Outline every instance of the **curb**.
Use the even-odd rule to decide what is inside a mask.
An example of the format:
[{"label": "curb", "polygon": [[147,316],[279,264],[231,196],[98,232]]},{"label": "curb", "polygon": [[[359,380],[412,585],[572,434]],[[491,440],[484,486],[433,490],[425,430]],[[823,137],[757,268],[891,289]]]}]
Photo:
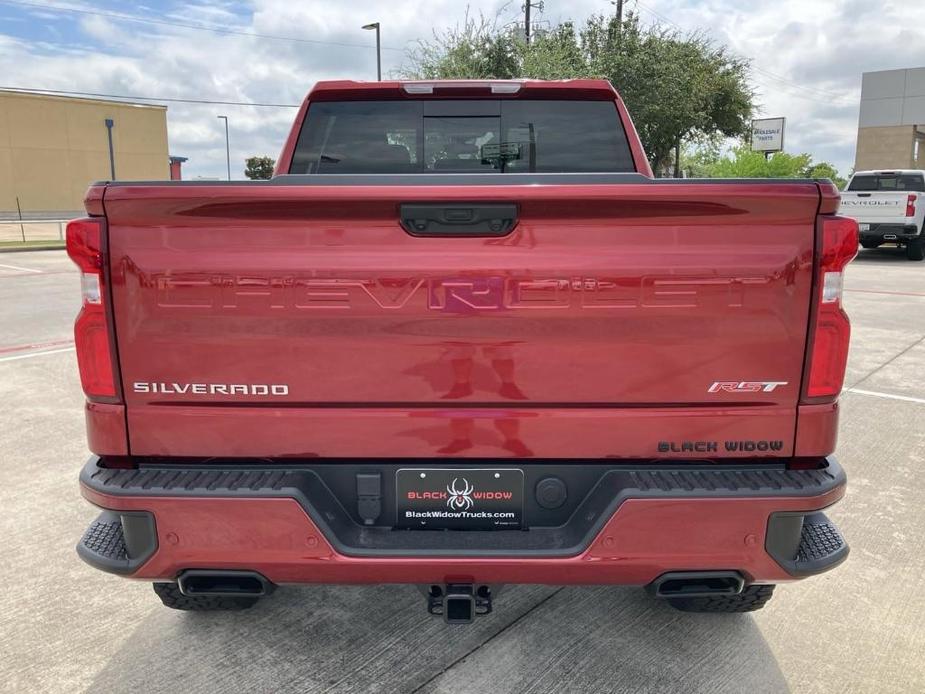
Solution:
[{"label": "curb", "polygon": [[23,247],[0,247],[0,254],[5,253],[12,253],[36,251],[42,251],[65,250],[66,248],[63,243],[58,245],[47,245]]}]

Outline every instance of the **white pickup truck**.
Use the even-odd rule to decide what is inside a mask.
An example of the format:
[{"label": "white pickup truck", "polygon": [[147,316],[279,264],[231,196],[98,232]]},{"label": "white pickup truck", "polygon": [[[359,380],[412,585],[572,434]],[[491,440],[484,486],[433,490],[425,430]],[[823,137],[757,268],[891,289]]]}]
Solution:
[{"label": "white pickup truck", "polygon": [[839,214],[856,219],[859,225],[861,247],[868,249],[875,248],[885,243],[893,243],[906,248],[906,255],[911,260],[925,260],[925,170],[874,170],[856,172],[850,179],[841,197]]}]

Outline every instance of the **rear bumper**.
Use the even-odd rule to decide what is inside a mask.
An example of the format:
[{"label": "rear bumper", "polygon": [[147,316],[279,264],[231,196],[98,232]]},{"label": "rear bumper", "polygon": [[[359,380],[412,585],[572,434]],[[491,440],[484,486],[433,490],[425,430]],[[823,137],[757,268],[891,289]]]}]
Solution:
[{"label": "rear bumper", "polygon": [[894,224],[882,223],[870,223],[867,230],[860,231],[859,236],[861,242],[891,242],[916,239],[919,235],[921,231],[913,224],[906,224],[898,223]]},{"label": "rear bumper", "polygon": [[97,568],[141,579],[172,580],[186,569],[226,569],[256,571],[274,583],[435,583],[647,584],[670,571],[729,570],[741,572],[748,582],[777,583],[824,571],[843,561],[848,547],[821,512],[844,495],[845,474],[834,459],[827,459],[819,470],[788,470],[770,465],[727,465],[695,468],[689,465],[589,465],[595,480],[564,524],[520,530],[472,531],[402,531],[383,526],[364,526],[351,517],[343,492],[333,488],[323,465],[161,465],[129,470],[107,469],[94,456],[81,472],[82,495],[105,511],[77,547],[82,558]]}]

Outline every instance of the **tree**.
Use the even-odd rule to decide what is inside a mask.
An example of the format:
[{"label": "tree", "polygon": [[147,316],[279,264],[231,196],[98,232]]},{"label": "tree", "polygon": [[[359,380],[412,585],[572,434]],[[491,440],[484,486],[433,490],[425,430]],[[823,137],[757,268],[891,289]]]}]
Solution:
[{"label": "tree", "polygon": [[499,27],[498,16],[489,21],[481,12],[478,18],[470,17],[468,8],[462,25],[447,29],[442,34],[435,31],[432,41],[419,41],[417,47],[408,53],[412,65],[402,71],[403,76],[412,79],[450,79],[459,78],[484,79],[493,78],[497,79],[510,78],[518,73],[524,41],[516,39],[513,29]]},{"label": "tree", "polygon": [[740,145],[730,153],[707,166],[708,177],[721,178],[792,178],[801,177],[811,162],[811,155],[804,153],[796,155],[780,152],[773,153],[767,159],[763,153],[751,150],[747,145]]},{"label": "tree", "polygon": [[847,179],[840,176],[838,171],[835,166],[827,162],[821,162],[817,163],[812,163],[803,171],[801,175],[807,178],[829,178],[841,191],[847,183]]},{"label": "tree", "polygon": [[688,147],[682,154],[682,168],[690,177],[723,178],[828,178],[841,189],[846,182],[831,163],[823,162],[814,163],[809,153],[789,154],[782,152],[773,153],[767,159],[762,152],[753,151],[747,144],[741,144],[725,154],[721,153],[718,141],[707,141],[695,147]]},{"label": "tree", "polygon": [[410,65],[403,72],[408,78],[518,78],[558,79],[574,77],[606,77],[616,86],[632,115],[647,154],[657,172],[670,168],[672,151],[688,140],[714,136],[734,137],[746,134],[753,109],[753,95],[747,84],[748,64],[700,34],[685,35],[659,27],[642,28],[636,15],[630,12],[621,24],[615,17],[592,15],[579,29],[570,21],[534,34],[532,43],[526,44],[515,27],[499,27],[496,20],[466,18],[464,24],[434,35],[433,41],[422,41],[409,55]]},{"label": "tree", "polygon": [[581,35],[593,73],[608,77],[620,92],[632,115],[649,158],[656,172],[669,169],[672,150],[676,151],[685,141],[715,136],[732,137],[744,135],[748,130],[753,109],[753,94],[747,86],[748,63],[729,54],[725,48],[717,46],[701,34],[682,35],[659,27],[643,28],[633,13],[620,26],[614,17],[595,16],[589,19]]},{"label": "tree", "polygon": [[275,160],[268,156],[254,156],[246,159],[246,167],[244,173],[247,178],[253,180],[266,180],[272,177],[275,165]]},{"label": "tree", "polygon": [[710,177],[710,169],[722,156],[723,137],[710,137],[688,143],[682,150],[680,157],[680,168],[685,176],[691,178],[705,178]]}]

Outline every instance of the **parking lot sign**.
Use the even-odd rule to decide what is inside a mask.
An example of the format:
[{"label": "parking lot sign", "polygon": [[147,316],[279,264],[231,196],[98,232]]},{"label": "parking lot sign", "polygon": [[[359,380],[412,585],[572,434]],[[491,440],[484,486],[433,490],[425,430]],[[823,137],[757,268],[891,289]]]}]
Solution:
[{"label": "parking lot sign", "polygon": [[779,118],[757,119],[752,121],[752,127],[751,146],[754,151],[767,152],[783,151],[785,122],[786,118],[780,117]]}]

